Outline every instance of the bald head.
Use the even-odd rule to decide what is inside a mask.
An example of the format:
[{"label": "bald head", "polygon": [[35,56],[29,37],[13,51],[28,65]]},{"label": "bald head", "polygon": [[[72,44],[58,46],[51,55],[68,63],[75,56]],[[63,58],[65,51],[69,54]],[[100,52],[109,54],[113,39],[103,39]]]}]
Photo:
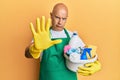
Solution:
[{"label": "bald head", "polygon": [[66,5],[62,3],[60,3],[56,4],[53,8],[52,13],[55,13],[59,11],[60,10],[64,10],[67,14],[68,16],[68,9]]}]

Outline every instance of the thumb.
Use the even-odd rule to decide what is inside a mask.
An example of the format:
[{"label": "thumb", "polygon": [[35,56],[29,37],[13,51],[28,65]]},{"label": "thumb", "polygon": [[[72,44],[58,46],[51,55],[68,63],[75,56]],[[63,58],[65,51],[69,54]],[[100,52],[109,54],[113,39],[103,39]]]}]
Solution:
[{"label": "thumb", "polygon": [[57,44],[62,42],[62,40],[60,39],[58,40],[53,40],[51,43],[52,45]]}]

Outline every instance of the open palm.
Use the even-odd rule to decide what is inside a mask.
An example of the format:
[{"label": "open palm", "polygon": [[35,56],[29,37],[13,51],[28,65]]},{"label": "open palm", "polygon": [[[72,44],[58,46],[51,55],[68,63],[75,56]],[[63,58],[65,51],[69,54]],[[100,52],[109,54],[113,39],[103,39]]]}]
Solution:
[{"label": "open palm", "polygon": [[37,49],[42,49],[42,50],[46,49],[55,44],[57,44],[61,42],[61,40],[51,40],[50,38],[50,34],[49,30],[51,22],[51,19],[49,18],[46,23],[45,25],[45,18],[46,17],[42,16],[41,22],[39,18],[37,18],[36,23],[36,32],[32,23],[30,23],[30,27],[33,35],[34,41],[34,47]]}]

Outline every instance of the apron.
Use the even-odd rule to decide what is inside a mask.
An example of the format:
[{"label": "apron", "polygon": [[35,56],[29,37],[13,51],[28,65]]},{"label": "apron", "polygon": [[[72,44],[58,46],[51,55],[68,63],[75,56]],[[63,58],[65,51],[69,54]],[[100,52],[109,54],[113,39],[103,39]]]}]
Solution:
[{"label": "apron", "polygon": [[[76,73],[71,71],[67,69],[65,62],[65,59],[63,55],[64,54],[63,49],[64,51],[64,46],[68,44],[70,39],[68,32],[64,29],[64,30],[66,34],[67,38],[56,38],[59,39],[63,40],[62,41],[61,43],[57,44],[54,45],[47,49],[43,51],[42,59],[40,65],[40,79],[38,80],[77,80],[77,76]],[[52,40],[56,40],[56,39],[52,39]]]}]

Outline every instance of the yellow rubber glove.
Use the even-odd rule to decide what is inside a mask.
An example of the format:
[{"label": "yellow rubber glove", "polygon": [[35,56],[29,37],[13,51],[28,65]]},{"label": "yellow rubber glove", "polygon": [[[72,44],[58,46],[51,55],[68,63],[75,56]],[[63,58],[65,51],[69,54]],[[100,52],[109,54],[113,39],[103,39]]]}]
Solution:
[{"label": "yellow rubber glove", "polygon": [[37,49],[33,46],[35,45],[33,44],[29,47],[29,51],[33,58],[38,59],[39,58],[41,53],[43,50]]},{"label": "yellow rubber glove", "polygon": [[88,63],[83,66],[85,67],[79,67],[77,72],[79,73],[77,74],[80,74],[84,76],[88,76],[94,74],[94,73],[99,71],[101,69],[101,65],[99,61],[96,61],[92,63]]},{"label": "yellow rubber glove", "polygon": [[36,30],[37,28],[36,32],[32,23],[30,23],[30,27],[33,35],[34,41],[34,43],[31,47],[30,45],[30,49],[29,47],[31,55],[35,58],[39,58],[40,54],[43,50],[48,48],[55,44],[61,43],[63,41],[59,39],[60,40],[51,40],[50,37],[50,32],[49,31],[51,23],[51,19],[49,18],[46,23],[45,25],[45,18],[43,15],[40,23],[40,19],[38,18],[37,17],[36,24],[37,27]]}]

